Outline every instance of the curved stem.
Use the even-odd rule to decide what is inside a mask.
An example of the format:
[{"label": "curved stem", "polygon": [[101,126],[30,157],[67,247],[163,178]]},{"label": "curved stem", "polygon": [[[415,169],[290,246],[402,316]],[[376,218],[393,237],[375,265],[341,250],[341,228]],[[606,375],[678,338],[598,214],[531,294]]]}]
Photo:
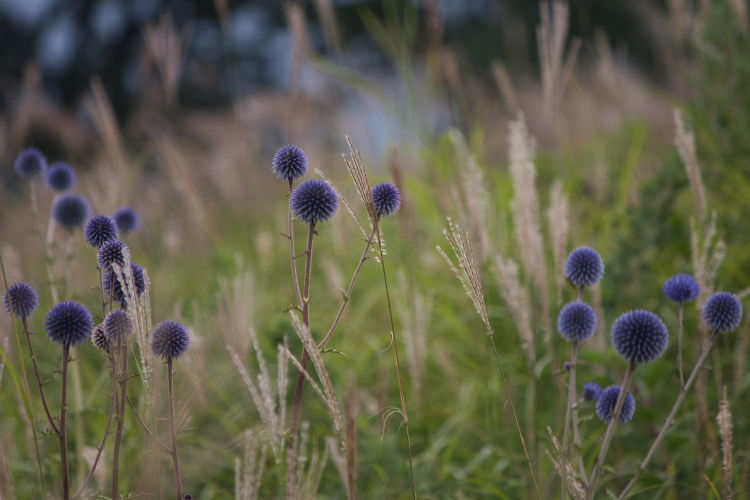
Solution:
[{"label": "curved stem", "polygon": [[43,407],[51,427],[56,434],[59,434],[60,432],[52,417],[45,395],[43,384],[39,371],[31,339],[31,334],[28,327],[28,323],[26,318],[22,319],[24,332],[27,339],[30,355],[32,362],[35,375],[39,387],[41,402],[42,400]]},{"label": "curved stem", "polygon": [[713,333],[704,347],[686,383],[683,387],[678,396],[669,415],[666,419],[660,431],[643,460],[639,466],[637,472],[617,498],[623,500],[638,481],[650,463],[654,455],[656,450],[668,432],[674,424],[674,418],[682,405],[689,390],[696,378],[716,340],[716,334]]},{"label": "curved stem", "polygon": [[148,428],[139,415],[135,406],[129,397],[126,397],[127,403],[131,410],[135,418],[138,423],[142,428],[149,438],[155,439],[155,442],[160,449],[165,452],[171,454],[171,449],[168,447],[154,435],[154,433]]},{"label": "curved stem", "polygon": [[377,220],[374,224],[377,237],[378,247],[387,301],[391,333],[394,350],[396,370],[397,373],[402,410],[408,450],[410,476],[412,489],[412,493],[414,500],[417,498],[413,467],[412,449],[409,428],[409,422],[404,389],[403,378],[401,370],[398,348],[398,344],[395,332],[395,327],[389,290],[381,236]]},{"label": "curved stem", "polygon": [[171,358],[168,361],[168,380],[169,402],[170,422],[172,446],[172,459],[174,464],[177,495],[178,500],[183,500],[182,489],[182,483],[179,459],[177,449],[177,444],[175,428],[174,390],[173,387],[173,362]]},{"label": "curved stem", "polygon": [[61,399],[59,426],[59,436],[61,460],[62,477],[63,487],[63,500],[70,500],[69,483],[68,455],[67,453],[67,427],[66,423],[67,411],[67,378],[69,358],[69,352],[70,346],[64,344],[63,349],[63,355]]},{"label": "curved stem", "polygon": [[623,377],[619,394],[608,426],[589,482],[586,493],[586,500],[593,500],[595,494],[598,481],[609,447],[614,436],[614,432],[627,394],[628,394],[636,364],[631,362],[628,367]]}]

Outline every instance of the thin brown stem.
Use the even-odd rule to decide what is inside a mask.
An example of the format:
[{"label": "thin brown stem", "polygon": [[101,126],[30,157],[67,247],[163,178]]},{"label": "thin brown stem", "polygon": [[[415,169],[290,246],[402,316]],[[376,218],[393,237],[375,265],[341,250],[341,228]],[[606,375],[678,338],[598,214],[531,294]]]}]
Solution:
[{"label": "thin brown stem", "polygon": [[127,395],[128,365],[128,356],[127,343],[121,339],[117,339],[116,356],[120,357],[117,375],[119,383],[119,398],[117,410],[117,425],[114,444],[113,458],[112,485],[112,499],[119,499],[119,461],[124,425],[125,403]]},{"label": "thin brown stem", "polygon": [[[579,342],[574,340],[572,344],[571,356],[568,370],[569,374],[568,389],[568,395],[565,414],[562,449],[564,461],[562,472],[563,487],[561,491],[561,498],[565,498],[567,494],[568,481],[567,466],[569,462],[569,445],[570,437],[571,417],[576,400],[576,369],[578,356]],[[577,434],[576,424],[574,427],[574,434]]]},{"label": "thin brown stem", "polygon": [[175,479],[177,495],[178,500],[183,500],[182,487],[182,481],[177,446],[175,426],[174,390],[173,387],[173,361],[170,357],[168,360],[168,381],[169,401],[170,423],[172,446],[171,454],[174,465]]},{"label": "thin brown stem", "polygon": [[609,447],[614,436],[614,432],[619,420],[620,414],[630,387],[636,364],[631,361],[623,377],[618,397],[598,455],[591,476],[586,493],[586,500],[593,500],[599,478],[605,461]]},{"label": "thin brown stem", "polygon": [[130,398],[126,396],[127,404],[131,409],[132,413],[135,418],[137,422],[142,428],[149,438],[154,439],[158,447],[163,451],[171,455],[171,448],[158,439],[152,431],[148,428],[139,415],[135,406]]},{"label": "thin brown stem", "polygon": [[24,332],[27,339],[30,355],[32,362],[35,375],[40,393],[40,398],[49,423],[52,429],[57,434],[61,434],[51,414],[45,395],[43,382],[41,378],[31,340],[31,334],[28,327],[27,319],[24,317],[22,320]]},{"label": "thin brown stem", "polygon": [[681,387],[685,386],[684,370],[683,361],[683,342],[684,320],[684,306],[682,302],[678,305],[678,365],[679,375]]},{"label": "thin brown stem", "polygon": [[639,466],[636,473],[617,498],[620,500],[624,500],[643,474],[653,458],[656,450],[663,440],[667,433],[675,423],[675,417],[685,400],[687,393],[697,377],[708,355],[716,340],[716,334],[713,333],[703,348],[701,353],[687,381],[681,390],[673,406],[660,431],[643,460]]},{"label": "thin brown stem", "polygon": [[61,467],[63,487],[63,500],[70,500],[69,481],[68,456],[67,449],[67,427],[66,423],[67,415],[67,381],[70,345],[63,345],[62,386],[61,391],[61,395],[59,435],[61,462]]},{"label": "thin brown stem", "polygon": [[293,190],[293,181],[289,179],[289,194],[290,200],[288,214],[288,236],[290,243],[290,260],[294,292],[298,307],[303,307],[303,301],[300,289],[299,279],[296,264],[296,253],[294,237],[293,215],[291,207],[291,197]]}]

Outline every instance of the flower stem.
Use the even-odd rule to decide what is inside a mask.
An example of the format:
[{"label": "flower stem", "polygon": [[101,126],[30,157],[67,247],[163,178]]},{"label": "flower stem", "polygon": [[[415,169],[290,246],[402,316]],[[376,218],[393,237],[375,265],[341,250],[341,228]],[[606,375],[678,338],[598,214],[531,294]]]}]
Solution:
[{"label": "flower stem", "polygon": [[637,472],[617,498],[623,500],[638,481],[651,461],[657,448],[673,425],[675,416],[681,407],[690,388],[694,382],[716,340],[717,334],[713,332],[708,341],[704,346],[700,355],[686,383],[683,387],[675,402],[669,415],[666,419],[660,431],[643,460],[639,466]]},{"label": "flower stem", "polygon": [[623,377],[619,394],[608,426],[598,455],[591,476],[586,493],[586,500],[593,500],[599,478],[609,447],[614,436],[614,432],[619,420],[620,414],[622,409],[631,384],[634,371],[636,367],[635,363],[631,362],[628,367]]},{"label": "flower stem", "polygon": [[117,425],[114,444],[113,458],[112,491],[112,499],[119,499],[119,461],[124,424],[125,404],[127,394],[128,364],[128,356],[127,343],[120,339],[117,340],[116,356],[120,356],[119,365],[119,370],[116,372],[119,380],[119,398],[117,410]]},{"label": "flower stem", "polygon": [[45,395],[44,389],[37,363],[31,340],[31,334],[28,327],[27,318],[22,318],[24,332],[27,339],[30,355],[32,362],[35,375],[39,388],[41,401],[50,425],[53,430],[58,435],[60,432],[52,417]]},{"label": "flower stem", "polygon": [[61,465],[63,488],[63,500],[70,500],[69,483],[68,455],[67,453],[67,427],[66,423],[67,411],[67,380],[70,346],[64,344],[63,349],[63,355],[61,399],[59,426],[59,436],[61,460]]},{"label": "flower stem", "polygon": [[[573,341],[572,346],[569,370],[568,395],[565,414],[562,449],[564,461],[562,471],[563,487],[561,491],[561,498],[565,499],[566,495],[568,482],[567,465],[569,461],[569,448],[571,420],[571,415],[573,412],[573,408],[576,402],[576,369],[578,356],[579,342]],[[573,425],[573,431],[577,436],[577,417],[576,421]],[[578,442],[575,436],[574,441]]]},{"label": "flower stem", "polygon": [[174,390],[173,387],[173,361],[170,357],[168,360],[168,380],[169,402],[170,421],[171,431],[172,449],[171,453],[174,466],[175,477],[177,496],[177,500],[183,500],[182,489],[182,484],[181,473],[177,448],[177,444],[175,428]]},{"label": "flower stem", "polygon": [[[293,215],[290,201],[288,215],[288,235],[290,243],[290,259],[294,292],[299,307],[303,308],[303,300],[301,295],[296,263],[296,253],[294,237]],[[289,195],[291,201],[291,197],[293,189],[293,181],[289,180]]]},{"label": "flower stem", "polygon": [[678,308],[678,365],[680,381],[682,387],[686,386],[685,385],[684,371],[683,360],[683,341],[684,319],[684,306],[682,302],[680,302]]}]

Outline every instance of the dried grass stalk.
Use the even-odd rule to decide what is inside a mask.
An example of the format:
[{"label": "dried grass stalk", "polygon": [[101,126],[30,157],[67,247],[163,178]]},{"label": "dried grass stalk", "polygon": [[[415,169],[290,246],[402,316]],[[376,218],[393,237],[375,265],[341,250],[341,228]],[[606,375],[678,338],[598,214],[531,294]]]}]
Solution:
[{"label": "dried grass stalk", "polygon": [[512,259],[497,255],[493,268],[500,293],[506,303],[520,334],[523,348],[530,366],[535,367],[537,359],[532,322],[532,312],[531,299],[528,289],[521,281],[518,264]]},{"label": "dried grass stalk", "polygon": [[562,182],[556,180],[552,186],[550,194],[550,205],[547,211],[547,219],[552,246],[555,269],[555,281],[557,302],[559,306],[562,302],[562,293],[565,286],[565,277],[564,268],[567,251],[567,246],[570,227],[570,205],[567,196],[564,194]]},{"label": "dried grass stalk", "polygon": [[674,110],[675,132],[674,142],[687,173],[695,198],[701,222],[705,223],[707,216],[707,206],[705,190],[698,162],[693,133],[686,128],[682,114],[676,107]]},{"label": "dried grass stalk", "polygon": [[733,443],[732,416],[727,395],[727,387],[724,385],[719,410],[716,418],[718,423],[721,440],[722,458],[722,467],[724,478],[726,492],[725,497],[728,500],[732,500],[733,496],[733,483],[732,479],[733,471]]}]

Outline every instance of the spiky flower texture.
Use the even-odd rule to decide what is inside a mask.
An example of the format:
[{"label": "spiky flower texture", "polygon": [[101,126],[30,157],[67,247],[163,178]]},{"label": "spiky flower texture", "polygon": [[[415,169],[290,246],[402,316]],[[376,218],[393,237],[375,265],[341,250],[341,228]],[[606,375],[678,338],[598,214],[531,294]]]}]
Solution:
[{"label": "spiky flower texture", "polygon": [[138,212],[134,209],[130,207],[121,207],[114,213],[113,217],[117,224],[121,232],[126,233],[137,231],[140,227],[140,218]]},{"label": "spiky flower texture", "polygon": [[97,249],[110,240],[116,240],[119,235],[119,229],[117,224],[113,218],[106,215],[95,215],[88,220],[84,232],[85,239],[90,246]]},{"label": "spiky flower texture", "polygon": [[109,353],[111,349],[111,344],[103,326],[100,325],[95,328],[91,338],[94,345],[97,349],[104,352]]},{"label": "spiky flower texture", "polygon": [[401,196],[400,192],[396,186],[386,182],[382,182],[372,187],[371,192],[374,204],[378,217],[390,216],[397,212],[400,206],[401,200]]},{"label": "spiky flower texture", "polygon": [[659,316],[649,311],[643,310],[634,310],[623,314],[617,318],[612,327],[611,336],[612,343],[619,355],[632,363],[639,364],[653,361],[662,356],[667,347],[669,339],[668,329]]},{"label": "spiky flower texture", "polygon": [[558,332],[565,338],[570,341],[584,341],[590,338],[596,330],[597,326],[597,319],[596,314],[593,308],[587,304],[582,302],[572,302],[563,307],[558,317]]},{"label": "spiky flower texture", "polygon": [[103,324],[105,333],[111,345],[124,340],[129,336],[133,329],[133,322],[129,314],[124,310],[115,310],[108,314]]},{"label": "spiky flower texture", "polygon": [[112,264],[117,264],[120,266],[124,266],[126,253],[129,250],[126,244],[118,240],[110,240],[102,245],[99,249],[97,257],[98,268],[104,271],[109,270]]},{"label": "spiky flower texture", "polygon": [[604,272],[604,264],[600,255],[593,249],[589,247],[579,247],[571,252],[568,257],[565,266],[565,274],[569,281],[575,286],[580,288],[592,286],[602,279]]},{"label": "spiky flower texture", "polygon": [[697,298],[700,292],[700,287],[695,278],[688,274],[677,274],[666,281],[663,287],[664,294],[671,300],[680,303],[692,302]]},{"label": "spiky flower texture", "polygon": [[27,318],[32,315],[38,306],[38,297],[36,291],[27,283],[18,282],[9,286],[4,295],[4,305],[7,312],[16,317],[22,319]]},{"label": "spiky flower texture", "polygon": [[176,321],[168,320],[160,323],[156,326],[152,334],[152,348],[154,355],[162,359],[167,360],[176,359],[182,356],[188,350],[190,343],[189,335],[186,328],[180,323]]},{"label": "spiky flower texture", "polygon": [[15,162],[14,167],[19,176],[26,178],[30,178],[41,174],[47,169],[47,161],[42,152],[35,148],[27,148],[17,155]]},{"label": "spiky flower texture", "polygon": [[[124,293],[120,281],[114,271],[110,270],[104,275],[103,286],[105,294],[112,299],[120,303],[122,308],[127,308],[127,298]],[[146,284],[144,271],[142,267],[135,262],[131,262],[130,266],[136,293],[139,297],[145,290]]]},{"label": "spiky flower texture", "polygon": [[60,192],[65,191],[73,187],[76,181],[76,176],[71,166],[63,162],[57,162],[49,167],[45,175],[45,182],[49,188]]},{"label": "spiky flower texture", "polygon": [[583,392],[583,396],[584,400],[591,401],[596,401],[599,397],[602,391],[602,389],[599,384],[593,382],[589,382],[584,385]]},{"label": "spiky flower texture", "polygon": [[[599,417],[604,423],[609,424],[612,419],[616,403],[619,397],[621,388],[619,385],[612,385],[602,390],[597,400],[596,407],[596,412]],[[632,393],[628,393],[625,397],[621,411],[618,419],[618,423],[623,424],[628,422],[633,418],[636,407],[635,399]]]},{"label": "spiky flower texture", "polygon": [[69,347],[80,343],[88,339],[93,327],[93,317],[86,307],[79,303],[74,301],[67,301],[56,304],[48,313],[45,322],[45,326],[49,338],[56,343]]},{"label": "spiky flower texture", "polygon": [[317,224],[325,221],[331,218],[335,213],[338,207],[338,196],[334,189],[327,182],[317,179],[311,179],[301,184],[293,193],[291,199],[291,206],[294,216],[298,219],[309,224]]},{"label": "spiky flower texture", "polygon": [[69,230],[75,229],[83,225],[90,212],[90,207],[87,200],[83,196],[72,193],[62,195],[56,199],[52,207],[52,215],[56,223]]},{"label": "spiky flower texture", "polygon": [[733,331],[737,329],[741,321],[743,312],[742,305],[738,298],[733,294],[724,291],[720,291],[712,295],[705,304],[703,310],[703,319],[710,329],[718,333],[725,333]]},{"label": "spiky flower texture", "polygon": [[280,179],[291,182],[303,176],[307,171],[309,162],[303,150],[297,146],[289,145],[285,145],[276,152],[273,159],[272,172]]}]

